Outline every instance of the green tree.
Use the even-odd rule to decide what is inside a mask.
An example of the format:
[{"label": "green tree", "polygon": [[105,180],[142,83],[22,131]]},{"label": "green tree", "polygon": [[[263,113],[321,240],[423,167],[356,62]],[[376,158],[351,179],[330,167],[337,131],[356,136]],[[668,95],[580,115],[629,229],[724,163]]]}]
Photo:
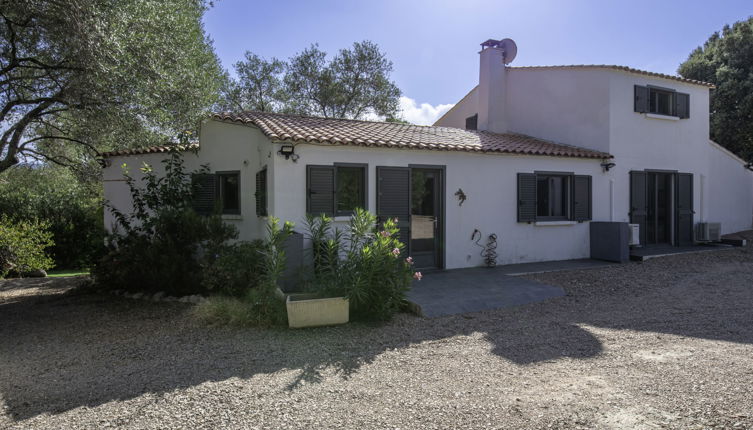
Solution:
[{"label": "green tree", "polygon": [[55,243],[49,248],[49,253],[58,268],[79,268],[90,267],[103,246],[104,234],[101,188],[100,183],[92,184],[79,180],[70,169],[52,165],[19,165],[0,173],[0,217],[5,217],[12,222],[18,223],[36,219],[45,224]]},{"label": "green tree", "polygon": [[389,78],[393,65],[375,43],[368,41],[354,43],[351,49],[343,49],[330,59],[317,45],[313,45],[284,62],[274,59],[267,61],[247,51],[245,61],[234,64],[237,78],[230,80],[223,105],[231,109],[271,111],[277,111],[333,118],[345,118],[360,119],[371,113],[393,119],[398,116],[400,90]]},{"label": "green tree", "polygon": [[682,77],[709,82],[716,85],[716,89],[712,90],[710,102],[710,116],[711,138],[721,145],[748,160],[753,162],[753,17],[746,20],[737,22],[731,26],[727,25],[719,32],[714,33],[701,47],[696,48],[680,66],[678,72]]},{"label": "green tree", "polygon": [[284,62],[274,58],[268,61],[248,51],[245,54],[245,60],[237,62],[233,65],[239,79],[228,79],[223,90],[224,103],[223,110],[243,111],[251,110],[265,112],[272,112],[281,110],[286,98],[282,84],[282,77],[286,66]]},{"label": "green tree", "polygon": [[93,159],[100,151],[117,147],[136,147],[160,142],[177,131],[197,127],[199,115],[216,101],[222,80],[222,72],[201,20],[208,3],[203,0],[0,0],[0,173],[22,160],[37,159],[70,165]]}]

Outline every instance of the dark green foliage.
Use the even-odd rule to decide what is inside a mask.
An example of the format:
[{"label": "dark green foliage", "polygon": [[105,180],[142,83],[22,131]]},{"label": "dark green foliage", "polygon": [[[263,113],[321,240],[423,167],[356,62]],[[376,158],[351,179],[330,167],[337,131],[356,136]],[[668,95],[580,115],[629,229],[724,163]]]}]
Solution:
[{"label": "dark green foliage", "polygon": [[97,264],[92,273],[97,283],[106,288],[152,292],[163,291],[173,295],[183,295],[206,292],[202,268],[209,265],[228,240],[237,238],[237,231],[234,227],[224,223],[219,215],[200,216],[192,208],[193,187],[191,178],[195,174],[205,173],[206,169],[190,173],[185,171],[182,156],[176,150],[164,163],[165,175],[156,175],[150,166],[145,166],[141,169],[144,175],[141,188],[130,174],[125,175],[133,203],[133,212],[126,214],[109,207],[118,223],[117,228],[108,238],[107,244],[108,252]]},{"label": "dark green foliage", "polygon": [[101,194],[101,188],[81,181],[66,168],[51,166],[36,166],[20,165],[0,173],[0,215],[5,215],[18,222],[25,220],[37,219],[46,223],[55,244],[48,249],[49,255],[54,259],[56,268],[87,268],[91,266],[101,250],[104,238],[103,217]]},{"label": "dark green foliage", "polygon": [[680,65],[678,72],[682,77],[714,83],[717,88],[711,91],[710,112],[711,139],[749,161],[753,161],[753,17],[724,27],[721,32],[714,33],[701,47],[696,48],[685,62]]},{"label": "dark green foliage", "polygon": [[342,49],[330,59],[314,44],[285,62],[274,58],[266,60],[246,51],[246,60],[234,64],[238,79],[227,81],[221,108],[233,110],[254,110],[293,113],[323,117],[360,119],[371,113],[397,120],[400,90],[389,78],[393,65],[375,43],[368,41],[354,43],[351,49]]},{"label": "dark green foliage", "polygon": [[51,233],[47,230],[48,224],[44,222],[32,221],[23,221],[13,220],[5,216],[0,216],[0,279],[11,273],[15,276],[22,276],[26,273],[37,270],[48,270],[53,267],[53,261],[45,253],[45,249],[53,245]]},{"label": "dark green foliage", "polygon": [[325,297],[345,296],[349,298],[351,310],[351,320],[388,320],[404,306],[407,292],[413,278],[420,279],[421,275],[412,271],[412,258],[401,258],[401,252],[404,246],[398,239],[398,229],[394,220],[388,220],[378,229],[374,215],[359,208],[351,218],[347,233],[342,233],[331,228],[331,219],[326,217],[308,218],[306,227],[312,246],[314,265],[314,275],[313,288]]},{"label": "dark green foliage", "polygon": [[265,242],[258,240],[251,242],[241,242],[224,246],[206,267],[203,274],[204,284],[208,291],[235,297],[242,297],[251,289],[257,287],[265,276],[264,258]]},{"label": "dark green foliage", "polygon": [[259,243],[254,243],[254,250],[260,252],[262,256],[260,263],[261,272],[256,287],[244,291],[238,290],[236,296],[232,297],[220,295],[214,296],[198,305],[195,312],[199,318],[209,323],[224,325],[262,326],[281,325],[286,323],[286,315],[285,304],[278,292],[278,282],[285,268],[285,254],[283,248],[283,244],[293,231],[293,223],[285,222],[281,228],[276,218],[271,218],[267,228],[267,239]]}]

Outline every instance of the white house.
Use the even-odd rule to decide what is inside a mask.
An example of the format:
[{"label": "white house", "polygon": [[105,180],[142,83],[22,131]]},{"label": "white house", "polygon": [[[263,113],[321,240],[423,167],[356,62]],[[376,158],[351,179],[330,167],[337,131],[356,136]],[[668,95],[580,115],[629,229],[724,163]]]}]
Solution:
[{"label": "white house", "polygon": [[[676,77],[616,66],[572,66],[510,67],[506,44],[492,39],[481,45],[479,84],[432,127],[379,122],[315,118],[256,112],[214,114],[201,124],[198,154],[185,155],[190,167],[208,164],[213,173],[204,209],[218,201],[226,220],[239,228],[241,240],[263,237],[267,214],[300,224],[306,213],[326,213],[345,223],[353,207],[364,207],[382,217],[398,217],[403,239],[420,268],[457,268],[483,265],[480,247],[492,233],[497,235],[499,264],[585,258],[590,254],[589,220],[639,223],[642,244],[692,245],[695,223],[720,222],[723,233],[750,229],[753,222],[753,175],[744,161],[709,140],[709,84]],[[109,153],[104,175],[105,198],[126,211],[130,202],[120,166],[148,163],[158,167],[168,148]],[[109,228],[114,220],[106,213],[105,222]]]}]

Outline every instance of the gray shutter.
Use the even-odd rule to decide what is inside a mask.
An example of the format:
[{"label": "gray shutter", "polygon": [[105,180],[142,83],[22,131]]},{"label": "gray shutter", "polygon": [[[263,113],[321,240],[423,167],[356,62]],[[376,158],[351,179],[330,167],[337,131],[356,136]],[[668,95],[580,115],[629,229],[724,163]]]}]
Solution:
[{"label": "gray shutter", "polygon": [[573,178],[573,204],[572,217],[574,221],[586,221],[592,219],[592,180],[591,176],[585,175],[575,175]]},{"label": "gray shutter", "polygon": [[646,186],[646,173],[641,171],[630,171],[630,223],[635,224],[639,224],[640,234],[640,241],[641,245],[645,244],[646,238],[647,199]]},{"label": "gray shutter", "polygon": [[405,250],[409,252],[410,240],[410,223],[411,207],[410,188],[411,184],[410,177],[410,169],[406,167],[381,167],[377,166],[377,215],[381,223],[389,218],[398,218],[398,227],[400,230],[400,240],[405,246]]},{"label": "gray shutter", "polygon": [[636,85],[634,87],[634,112],[645,113],[649,111],[649,91],[648,87]]},{"label": "gray shutter", "polygon": [[215,211],[217,196],[217,186],[216,175],[212,174],[198,174],[193,176],[194,193],[192,202],[193,208],[198,214],[205,215],[210,215]]},{"label": "gray shutter", "polygon": [[693,175],[688,173],[679,173],[677,176],[677,223],[677,244],[680,246],[688,246],[693,245],[694,241],[693,230]]},{"label": "gray shutter", "polygon": [[535,174],[525,173],[517,173],[517,180],[518,215],[517,220],[519,222],[534,222],[536,219],[537,201],[537,183]]},{"label": "gray shutter", "polygon": [[689,118],[689,94],[681,93],[675,93],[675,115],[682,119]]},{"label": "gray shutter", "polygon": [[255,189],[256,211],[257,216],[268,216],[267,207],[267,170],[266,168],[256,173],[256,185]]},{"label": "gray shutter", "polygon": [[334,177],[334,167],[330,166],[307,166],[307,213],[315,215],[325,214],[330,216],[334,215],[334,194],[335,190]]}]

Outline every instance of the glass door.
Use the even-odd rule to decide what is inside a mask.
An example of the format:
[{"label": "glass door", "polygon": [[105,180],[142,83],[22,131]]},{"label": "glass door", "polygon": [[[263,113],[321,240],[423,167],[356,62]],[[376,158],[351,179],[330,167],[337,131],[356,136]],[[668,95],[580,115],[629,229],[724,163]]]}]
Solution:
[{"label": "glass door", "polygon": [[441,267],[440,254],[440,237],[441,213],[442,171],[437,169],[412,168],[411,173],[411,227],[410,252],[416,268],[423,269]]}]

